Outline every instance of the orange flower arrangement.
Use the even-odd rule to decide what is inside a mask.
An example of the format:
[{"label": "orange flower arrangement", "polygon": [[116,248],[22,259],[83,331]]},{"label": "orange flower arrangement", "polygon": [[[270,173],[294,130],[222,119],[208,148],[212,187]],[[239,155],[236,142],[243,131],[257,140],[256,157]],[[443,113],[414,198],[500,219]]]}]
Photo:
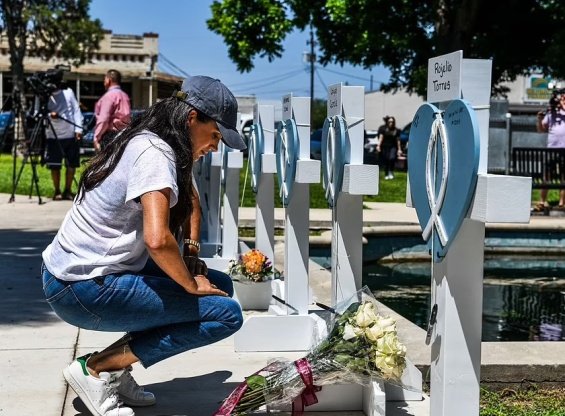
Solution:
[{"label": "orange flower arrangement", "polygon": [[239,256],[239,261],[231,260],[228,267],[228,274],[235,280],[239,277],[243,277],[247,280],[258,282],[266,280],[266,278],[272,274],[272,263],[262,252],[256,249],[253,249]]}]

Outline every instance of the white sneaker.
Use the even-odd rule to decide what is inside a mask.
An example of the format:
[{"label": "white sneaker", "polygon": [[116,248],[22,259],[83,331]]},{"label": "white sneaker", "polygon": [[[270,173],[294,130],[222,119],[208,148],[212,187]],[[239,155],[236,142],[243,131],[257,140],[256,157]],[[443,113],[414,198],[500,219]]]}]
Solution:
[{"label": "white sneaker", "polygon": [[66,380],[91,413],[95,416],[134,416],[135,414],[131,408],[121,406],[117,390],[119,383],[119,377],[123,374],[120,372],[113,372],[112,374],[107,372],[100,372],[100,378],[93,377],[89,372],[86,365],[87,356],[83,357],[79,357],[63,370],[63,374]]},{"label": "white sneaker", "polygon": [[119,377],[119,384],[117,388],[117,391],[123,403],[129,406],[151,406],[157,402],[153,393],[144,391],[144,388],[138,385],[138,384],[131,375],[132,367],[130,366],[123,370],[123,371]]}]

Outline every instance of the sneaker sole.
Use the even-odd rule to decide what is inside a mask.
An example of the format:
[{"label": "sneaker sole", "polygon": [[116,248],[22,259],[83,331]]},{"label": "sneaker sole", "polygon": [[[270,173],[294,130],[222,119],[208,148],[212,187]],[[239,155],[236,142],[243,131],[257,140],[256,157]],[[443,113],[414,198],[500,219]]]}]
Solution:
[{"label": "sneaker sole", "polygon": [[156,404],[156,399],[151,400],[153,401],[142,400],[144,401],[139,401],[131,400],[122,395],[119,395],[120,400],[122,401],[124,405],[132,407],[146,407],[151,406]]},{"label": "sneaker sole", "polygon": [[85,405],[91,413],[95,416],[105,416],[100,414],[93,405],[84,391],[76,381],[72,375],[66,367],[63,371],[63,374],[65,379],[69,385]]}]

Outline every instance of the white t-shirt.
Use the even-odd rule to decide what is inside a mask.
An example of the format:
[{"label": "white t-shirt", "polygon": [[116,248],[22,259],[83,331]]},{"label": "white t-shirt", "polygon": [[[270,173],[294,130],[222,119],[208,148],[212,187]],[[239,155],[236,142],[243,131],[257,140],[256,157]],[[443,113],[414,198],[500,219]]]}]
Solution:
[{"label": "white t-shirt", "polygon": [[[52,118],[50,119],[57,138],[60,139],[75,139],[75,133],[82,133],[83,117],[80,108],[73,91],[68,88],[54,92],[49,98],[48,107],[49,112],[56,112],[61,118]],[[46,127],[46,138],[51,139],[55,138],[53,131],[50,127]]]},{"label": "white t-shirt", "polygon": [[70,281],[84,280],[109,274],[127,271],[135,272],[141,270],[148,259],[148,255],[143,238],[143,214],[141,204],[133,200],[148,192],[168,188],[172,189],[170,207],[177,203],[178,195],[174,153],[169,145],[153,133],[145,132],[131,139],[114,170],[103,182],[93,189],[85,193],[84,199],[79,203],[75,202],[65,218],[54,240],[45,250],[42,255],[46,268],[59,279]]},{"label": "white t-shirt", "polygon": [[547,147],[552,148],[565,148],[565,110],[559,109],[554,114],[550,112],[547,113],[541,123],[548,129],[548,142]]}]

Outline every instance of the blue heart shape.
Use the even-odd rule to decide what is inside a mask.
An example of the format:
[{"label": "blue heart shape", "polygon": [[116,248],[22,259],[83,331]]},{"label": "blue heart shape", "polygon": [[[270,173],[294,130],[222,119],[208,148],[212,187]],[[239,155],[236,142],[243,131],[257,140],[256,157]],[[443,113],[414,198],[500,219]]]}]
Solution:
[{"label": "blue heart shape", "polygon": [[[412,201],[417,213],[418,219],[423,231],[423,236],[432,252],[434,261],[439,262],[445,257],[450,245],[455,238],[468,211],[475,191],[480,151],[479,129],[474,111],[468,103],[458,99],[451,102],[443,113],[434,105],[427,103],[423,104],[416,113],[412,123],[409,140],[408,167]],[[432,135],[432,130],[438,133]]]}]

